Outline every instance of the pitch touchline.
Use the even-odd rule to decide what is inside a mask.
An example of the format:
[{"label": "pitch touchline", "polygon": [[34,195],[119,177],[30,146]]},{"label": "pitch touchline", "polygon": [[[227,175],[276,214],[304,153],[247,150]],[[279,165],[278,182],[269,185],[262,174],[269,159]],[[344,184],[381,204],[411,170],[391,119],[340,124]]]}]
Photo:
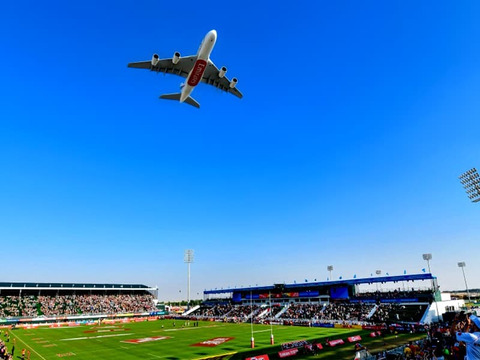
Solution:
[{"label": "pitch touchline", "polygon": [[132,335],[132,333],[125,333],[127,334],[122,334],[106,335],[102,335],[89,337],[85,337],[73,338],[60,339],[60,341],[70,341],[81,340],[90,339],[105,338],[112,337],[123,336]]},{"label": "pitch touchline", "polygon": [[18,335],[14,334],[12,333],[14,332],[10,332],[10,334],[11,334],[15,337],[19,339],[24,345],[25,343],[25,346],[29,348],[41,358],[41,359],[46,360],[48,360],[41,355],[34,349],[22,340]]}]

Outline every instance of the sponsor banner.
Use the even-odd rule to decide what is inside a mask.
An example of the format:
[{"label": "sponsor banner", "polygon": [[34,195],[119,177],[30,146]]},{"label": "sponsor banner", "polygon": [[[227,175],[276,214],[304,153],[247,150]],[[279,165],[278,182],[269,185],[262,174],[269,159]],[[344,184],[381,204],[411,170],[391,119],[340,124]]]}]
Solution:
[{"label": "sponsor banner", "polygon": [[335,328],[344,329],[349,329],[353,326],[349,324],[335,324]]},{"label": "sponsor banner", "polygon": [[55,323],[48,326],[51,328],[57,328],[62,326],[62,324],[60,323]]},{"label": "sponsor banner", "polygon": [[299,340],[297,341],[296,341],[284,343],[281,344],[281,348],[284,350],[287,349],[303,347],[309,343],[305,340]]},{"label": "sponsor banner", "polygon": [[383,303],[394,303],[415,302],[419,302],[419,299],[417,298],[411,298],[393,299],[383,299],[383,297],[380,301]]},{"label": "sponsor banner", "polygon": [[376,330],[374,331],[382,330],[386,328],[385,326],[366,325],[365,325],[361,327],[365,330]]},{"label": "sponsor banner", "polygon": [[319,327],[330,328],[334,328],[334,324],[326,323],[316,323],[311,325],[314,327]]},{"label": "sponsor banner", "polygon": [[287,358],[285,357],[295,356],[298,352],[299,350],[297,348],[293,348],[291,349],[283,350],[277,353],[280,358]]},{"label": "sponsor banner", "polygon": [[347,337],[349,338],[347,339],[350,343],[351,342],[361,341],[362,339],[360,335],[358,335],[356,336]]},{"label": "sponsor banner", "polygon": [[168,339],[171,337],[164,336],[160,336],[158,337],[150,337],[138,339],[132,339],[121,341],[124,343],[128,343],[137,344],[149,342],[163,340]]},{"label": "sponsor banner", "polygon": [[350,303],[374,303],[377,301],[374,299],[364,299],[360,300],[356,299],[352,299],[351,298]]},{"label": "sponsor banner", "polygon": [[338,340],[332,340],[328,342],[328,345],[332,347],[339,345],[343,345],[344,344],[344,340],[340,339],[336,339]]},{"label": "sponsor banner", "polygon": [[253,357],[249,357],[244,360],[269,360],[269,358],[267,354],[263,354],[265,355],[257,355]]},{"label": "sponsor banner", "polygon": [[208,340],[198,343],[190,345],[192,346],[196,346],[213,347],[220,345],[224,343],[233,339],[235,339],[232,337],[219,337]]}]

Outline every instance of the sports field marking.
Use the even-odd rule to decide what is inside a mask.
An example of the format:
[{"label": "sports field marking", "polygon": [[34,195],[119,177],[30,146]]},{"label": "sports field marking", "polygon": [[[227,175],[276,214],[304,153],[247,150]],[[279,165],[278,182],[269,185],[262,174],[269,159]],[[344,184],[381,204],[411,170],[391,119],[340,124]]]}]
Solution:
[{"label": "sports field marking", "polygon": [[41,355],[34,349],[22,340],[17,334],[13,334],[13,332],[11,332],[11,336],[12,335],[23,343],[26,347],[30,349],[42,359],[44,360],[48,360],[46,358]]},{"label": "sports field marking", "polygon": [[258,330],[252,332],[254,333],[269,332],[272,330],[268,329],[265,329],[267,330]]},{"label": "sports field marking", "polygon": [[209,328],[218,327],[223,327],[226,325],[210,325],[212,326],[190,327],[183,328],[167,329],[161,329],[152,331],[152,332],[156,332],[165,331],[165,332],[172,331],[178,331],[193,330]]},{"label": "sports field marking", "polygon": [[148,355],[153,357],[156,358],[164,358],[169,356],[160,356],[153,354],[149,353]]},{"label": "sports field marking", "polygon": [[127,333],[125,334],[119,334],[107,335],[103,335],[88,337],[69,338],[64,339],[60,339],[60,341],[68,341],[85,340],[103,338],[115,337],[122,336],[126,336],[134,334],[132,333]]}]

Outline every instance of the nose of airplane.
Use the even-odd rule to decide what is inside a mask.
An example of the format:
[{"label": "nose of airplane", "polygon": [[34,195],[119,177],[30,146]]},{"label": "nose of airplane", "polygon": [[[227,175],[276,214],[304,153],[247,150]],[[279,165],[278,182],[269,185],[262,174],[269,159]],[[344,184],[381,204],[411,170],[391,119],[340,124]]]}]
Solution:
[{"label": "nose of airplane", "polygon": [[209,33],[209,38],[210,36],[211,40],[215,41],[217,37],[217,33],[216,30],[211,30]]}]

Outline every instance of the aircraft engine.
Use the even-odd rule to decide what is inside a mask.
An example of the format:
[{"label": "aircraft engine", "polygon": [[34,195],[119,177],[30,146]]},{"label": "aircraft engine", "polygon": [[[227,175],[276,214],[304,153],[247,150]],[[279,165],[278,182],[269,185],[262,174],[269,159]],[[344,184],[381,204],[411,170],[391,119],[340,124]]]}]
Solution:
[{"label": "aircraft engine", "polygon": [[223,78],[225,75],[227,71],[227,69],[224,65],[220,70],[218,76],[219,78]]},{"label": "aircraft engine", "polygon": [[152,66],[156,66],[158,64],[159,60],[159,58],[158,54],[153,54],[152,58],[151,63]]},{"label": "aircraft engine", "polygon": [[172,63],[175,65],[179,62],[180,58],[180,54],[179,52],[175,52],[172,59]]},{"label": "aircraft engine", "polygon": [[236,78],[232,78],[232,79],[229,86],[231,89],[235,88],[237,83],[238,83],[238,79]]}]

